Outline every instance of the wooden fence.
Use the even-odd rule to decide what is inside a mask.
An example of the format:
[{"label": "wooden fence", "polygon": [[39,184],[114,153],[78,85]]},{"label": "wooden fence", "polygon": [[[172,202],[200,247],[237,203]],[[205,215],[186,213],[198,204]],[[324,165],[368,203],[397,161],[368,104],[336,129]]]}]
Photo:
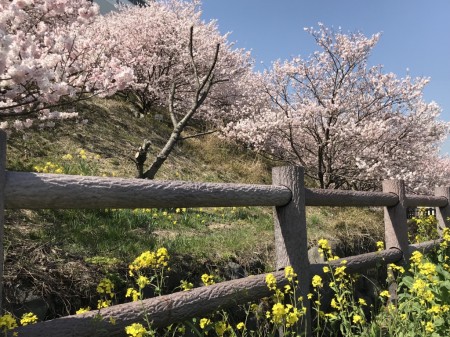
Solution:
[{"label": "wooden fence", "polygon": [[[436,214],[440,230],[449,225],[450,207],[450,188],[437,188],[434,196],[405,195],[404,183],[400,181],[383,181],[383,192],[369,192],[313,189],[304,187],[304,169],[299,167],[279,167],[273,169],[273,185],[260,185],[163,181],[61,175],[6,171],[6,136],[0,130],[0,231],[3,231],[4,209],[69,209],[206,207],[249,206],[274,206],[274,223],[276,255],[276,277],[280,286],[285,284],[283,268],[290,264],[299,274],[300,293],[305,297],[310,291],[310,280],[313,274],[323,274],[323,264],[309,263],[308,255],[305,206],[384,206],[385,236],[386,250],[347,257],[347,271],[351,273],[364,270],[378,264],[399,263],[407,261],[412,251],[419,249],[426,252],[436,246],[438,240],[412,245],[408,243],[406,208],[420,206],[437,207]],[[98,311],[64,317],[18,328],[19,336],[35,337],[78,336],[124,336],[124,327],[135,322],[142,322],[146,314],[156,328],[191,318],[205,315],[219,308],[225,308],[253,301],[271,294],[265,283],[265,274],[227,281],[213,285],[136,302],[117,305],[100,310],[104,319],[100,321],[96,318]],[[110,323],[110,318],[116,320],[114,325]],[[331,263],[340,265],[338,260]],[[310,319],[308,309],[307,324]]]}]

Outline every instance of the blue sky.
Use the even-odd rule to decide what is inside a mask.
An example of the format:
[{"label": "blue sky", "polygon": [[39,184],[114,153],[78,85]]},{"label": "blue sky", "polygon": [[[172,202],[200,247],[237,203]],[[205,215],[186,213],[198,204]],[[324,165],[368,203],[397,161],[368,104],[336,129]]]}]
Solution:
[{"label": "blue sky", "polygon": [[[441,118],[450,122],[450,0],[379,0],[375,1],[351,0],[203,0],[203,16],[204,20],[217,19],[221,33],[232,32],[230,40],[237,42],[237,46],[251,50],[259,69],[270,66],[271,62],[277,59],[287,59],[299,55],[306,57],[317,49],[313,39],[303,28],[312,26],[316,27],[319,21],[327,26],[342,27],[343,31],[360,31],[368,36],[381,31],[382,35],[370,58],[371,64],[383,64],[385,72],[393,72],[401,77],[405,76],[407,67],[412,76],[424,76],[432,78],[424,92],[425,100],[436,101],[442,108]],[[442,148],[442,153],[450,153],[450,140],[446,140]]]}]

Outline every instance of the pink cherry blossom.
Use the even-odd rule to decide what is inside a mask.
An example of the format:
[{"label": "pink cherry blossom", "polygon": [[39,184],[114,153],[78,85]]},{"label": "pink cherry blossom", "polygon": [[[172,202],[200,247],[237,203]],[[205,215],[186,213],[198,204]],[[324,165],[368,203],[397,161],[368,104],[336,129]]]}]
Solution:
[{"label": "pink cherry blossom", "polygon": [[438,157],[439,146],[449,131],[449,123],[439,120],[440,108],[435,102],[428,103],[423,100],[422,91],[430,79],[424,78],[398,78],[394,73],[384,73],[382,66],[368,67],[367,60],[380,37],[379,33],[368,38],[360,33],[347,34],[319,25],[319,30],[307,29],[321,50],[314,53],[308,58],[297,57],[289,61],[276,61],[270,70],[258,75],[258,80],[252,80],[246,103],[241,104],[226,127],[225,134],[277,159],[305,167],[307,176],[315,180],[321,188],[377,189],[381,179],[403,179],[416,191],[433,191],[433,185],[450,183],[449,160]]},{"label": "pink cherry blossom", "polygon": [[[100,93],[113,94],[118,88],[123,89],[132,78],[132,70],[110,58],[104,56],[97,47],[101,37],[85,39],[98,15],[98,6],[88,1],[82,0],[0,0],[0,118],[3,126],[9,125],[21,129],[33,124],[28,122],[23,122],[22,118],[36,118],[45,109],[58,106],[67,101],[84,98]],[[12,123],[3,123],[10,119]]]}]

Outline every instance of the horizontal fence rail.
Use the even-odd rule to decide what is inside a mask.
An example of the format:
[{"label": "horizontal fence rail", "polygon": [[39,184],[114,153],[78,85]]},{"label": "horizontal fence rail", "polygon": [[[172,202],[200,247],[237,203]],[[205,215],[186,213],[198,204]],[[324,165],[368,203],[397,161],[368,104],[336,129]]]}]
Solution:
[{"label": "horizontal fence rail", "polygon": [[[260,206],[281,206],[287,204],[291,199],[291,192],[288,188],[283,186],[227,183],[208,183],[177,181],[159,181],[139,179],[131,179],[65,175],[7,171],[4,190],[5,208],[10,209],[52,209],[139,208],[203,207]],[[313,189],[305,188],[305,206],[352,206],[357,207],[372,206],[387,207],[394,206],[399,202],[398,196],[392,193],[358,191]],[[449,203],[445,197],[429,196],[406,195],[406,206],[413,207],[420,206],[443,207]]]},{"label": "horizontal fence rail", "polygon": [[18,172],[7,172],[6,176],[5,197],[5,207],[15,209],[35,209],[50,208],[54,209],[87,208],[159,208],[182,207],[273,206],[280,206],[288,203],[291,199],[291,191],[284,186],[213,183],[203,183],[176,181],[159,181],[139,179],[129,179],[98,177]]}]

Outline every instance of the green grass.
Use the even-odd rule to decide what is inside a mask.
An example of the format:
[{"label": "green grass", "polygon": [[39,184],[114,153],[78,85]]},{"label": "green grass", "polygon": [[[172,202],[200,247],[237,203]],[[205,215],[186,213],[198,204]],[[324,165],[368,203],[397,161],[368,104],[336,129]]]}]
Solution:
[{"label": "green grass", "polygon": [[47,224],[29,234],[33,239],[49,242],[59,246],[67,252],[88,258],[96,257],[114,258],[126,263],[143,251],[163,246],[168,248],[170,252],[181,255],[190,255],[196,259],[212,257],[216,260],[224,260],[241,255],[247,255],[249,250],[258,253],[258,247],[262,240],[266,240],[266,245],[272,245],[273,237],[271,212],[266,209],[251,207],[241,208],[167,209],[105,210],[46,210],[39,212],[39,216]]}]

